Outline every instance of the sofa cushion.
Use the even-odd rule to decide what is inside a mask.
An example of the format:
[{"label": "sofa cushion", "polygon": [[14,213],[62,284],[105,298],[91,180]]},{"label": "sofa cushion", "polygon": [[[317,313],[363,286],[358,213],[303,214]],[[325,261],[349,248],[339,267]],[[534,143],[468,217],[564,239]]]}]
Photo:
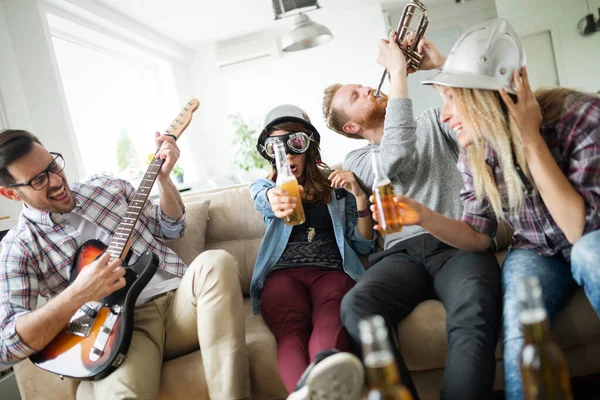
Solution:
[{"label": "sofa cushion", "polygon": [[248,185],[222,189],[217,192],[207,192],[198,194],[185,198],[185,202],[189,201],[210,200],[211,202],[209,213],[210,218],[208,224],[206,235],[206,243],[215,243],[243,239],[258,237],[262,237],[266,231],[262,214],[253,208],[254,206]]},{"label": "sofa cushion", "polygon": [[209,217],[206,234],[206,249],[223,249],[232,254],[237,261],[240,274],[240,283],[244,294],[248,296],[250,283],[259,247],[266,230],[262,214],[255,210],[248,185],[240,185],[234,187],[208,191],[189,195],[184,197],[185,203],[203,200],[210,200]]},{"label": "sofa cushion", "polygon": [[177,253],[188,266],[200,253],[204,251],[205,245],[205,241],[209,212],[210,200],[200,200],[202,201],[188,202],[185,203],[187,228],[183,237],[178,239],[165,240],[166,245]]}]

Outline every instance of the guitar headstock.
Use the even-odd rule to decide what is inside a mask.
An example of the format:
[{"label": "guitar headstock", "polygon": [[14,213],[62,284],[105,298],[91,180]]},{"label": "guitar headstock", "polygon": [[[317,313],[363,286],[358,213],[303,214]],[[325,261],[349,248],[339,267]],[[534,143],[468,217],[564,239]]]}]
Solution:
[{"label": "guitar headstock", "polygon": [[189,125],[191,121],[193,113],[198,109],[200,103],[198,99],[192,98],[181,111],[178,116],[171,124],[165,133],[173,135],[177,138],[179,138],[183,132]]}]

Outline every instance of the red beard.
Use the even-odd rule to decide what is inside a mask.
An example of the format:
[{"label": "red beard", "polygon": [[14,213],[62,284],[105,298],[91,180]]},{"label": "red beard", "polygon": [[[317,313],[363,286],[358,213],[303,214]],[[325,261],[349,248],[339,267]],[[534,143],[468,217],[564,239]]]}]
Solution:
[{"label": "red beard", "polygon": [[356,122],[365,130],[376,128],[378,126],[383,125],[385,117],[388,98],[385,94],[381,94],[381,98],[376,98],[372,103],[370,108],[363,113],[357,120]]}]

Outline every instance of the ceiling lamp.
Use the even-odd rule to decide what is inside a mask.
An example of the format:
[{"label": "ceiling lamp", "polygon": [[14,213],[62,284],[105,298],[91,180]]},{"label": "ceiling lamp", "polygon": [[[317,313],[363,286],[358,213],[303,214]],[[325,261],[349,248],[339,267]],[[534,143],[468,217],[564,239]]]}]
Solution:
[{"label": "ceiling lamp", "polygon": [[302,50],[310,48],[326,43],[332,39],[333,35],[328,28],[311,20],[305,13],[312,10],[320,8],[316,0],[272,0],[276,20],[277,19],[294,15],[294,27],[281,37],[281,47],[283,52],[290,52]]},{"label": "ceiling lamp", "polygon": [[307,15],[301,13],[295,17],[293,29],[285,34],[281,40],[282,51],[286,52],[290,52],[302,50],[314,47],[325,43],[331,40],[333,36],[331,32],[328,28],[309,19]]}]

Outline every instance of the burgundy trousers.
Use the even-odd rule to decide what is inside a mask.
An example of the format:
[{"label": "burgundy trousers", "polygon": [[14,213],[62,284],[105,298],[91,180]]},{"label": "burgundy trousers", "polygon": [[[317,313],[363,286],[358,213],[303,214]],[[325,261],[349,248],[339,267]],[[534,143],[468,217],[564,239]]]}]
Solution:
[{"label": "burgundy trousers", "polygon": [[274,334],[278,347],[278,362],[280,374],[288,392],[292,392],[305,369],[319,352],[326,349],[334,348],[344,351],[349,351],[349,338],[341,321],[340,306],[343,297],[356,283],[342,270],[319,267],[297,267],[273,271],[266,277],[261,298],[261,313],[266,324]]}]

